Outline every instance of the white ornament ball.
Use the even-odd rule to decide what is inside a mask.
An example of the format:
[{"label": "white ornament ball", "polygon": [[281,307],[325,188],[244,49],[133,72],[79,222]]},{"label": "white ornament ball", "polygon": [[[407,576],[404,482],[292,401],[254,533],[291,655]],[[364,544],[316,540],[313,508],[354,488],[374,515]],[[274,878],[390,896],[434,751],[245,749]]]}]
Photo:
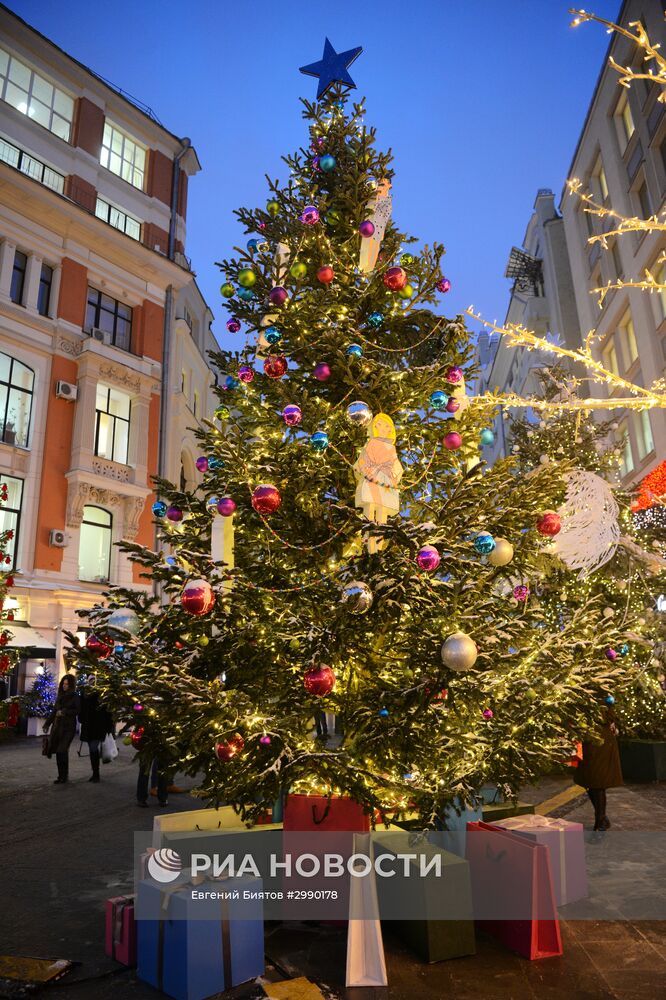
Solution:
[{"label": "white ornament ball", "polygon": [[539,459],[539,461],[542,465],[546,465],[550,463],[550,457],[546,454],[542,454]]},{"label": "white ornament ball", "polygon": [[368,404],[363,401],[353,401],[347,406],[346,414],[348,421],[354,425],[359,426],[367,426],[372,419],[373,414]]},{"label": "white ornament ball", "polygon": [[133,635],[137,635],[140,629],[140,620],[138,615],[133,609],[127,608],[118,608],[113,610],[107,621],[107,626],[126,631]]},{"label": "white ornament ball", "polygon": [[506,565],[510,562],[513,557],[514,553],[513,545],[507,540],[503,538],[495,538],[495,547],[492,552],[488,554],[488,562],[492,565],[498,567]]},{"label": "white ornament ball", "polygon": [[457,671],[465,671],[470,669],[476,661],[478,654],[477,646],[470,636],[462,632],[457,632],[450,635],[443,644],[441,650],[441,656],[443,663],[451,669]]},{"label": "white ornament ball", "polygon": [[607,607],[603,609],[603,616],[606,618],[610,618],[614,616],[615,612],[613,608],[611,607]]},{"label": "white ornament ball", "polygon": [[613,430],[617,430],[619,426],[620,425],[616,422],[612,422],[610,425],[610,429]]},{"label": "white ornament ball", "polygon": [[373,602],[373,595],[371,589],[365,582],[359,581],[353,581],[343,587],[342,594],[342,603],[352,614],[359,615],[363,614],[369,610]]},{"label": "white ornament ball", "polygon": [[515,445],[512,447],[512,451],[515,453],[521,452],[520,451],[520,447],[519,445]]}]

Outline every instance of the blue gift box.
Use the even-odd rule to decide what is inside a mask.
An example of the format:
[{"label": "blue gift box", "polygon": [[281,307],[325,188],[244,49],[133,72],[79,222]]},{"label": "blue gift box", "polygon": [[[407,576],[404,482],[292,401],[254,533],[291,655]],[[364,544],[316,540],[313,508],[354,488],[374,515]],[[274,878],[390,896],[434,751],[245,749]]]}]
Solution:
[{"label": "blue gift box", "polygon": [[[231,880],[209,881],[196,886],[164,887],[147,880],[139,883],[137,899],[137,976],[176,1000],[202,1000],[264,974],[264,941],[263,904],[261,899],[242,899],[245,890],[261,891],[263,883],[260,878],[244,877]],[[192,899],[192,891],[226,891],[239,889],[239,899]]]}]

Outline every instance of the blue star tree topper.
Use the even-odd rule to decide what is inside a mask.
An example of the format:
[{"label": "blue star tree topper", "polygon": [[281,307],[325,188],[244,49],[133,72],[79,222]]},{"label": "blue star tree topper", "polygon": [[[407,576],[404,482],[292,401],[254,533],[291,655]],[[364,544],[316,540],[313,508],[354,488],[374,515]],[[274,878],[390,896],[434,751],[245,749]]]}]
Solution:
[{"label": "blue star tree topper", "polygon": [[355,84],[348,72],[348,68],[362,52],[362,47],[359,46],[344,52],[337,53],[327,38],[325,40],[323,56],[321,60],[299,68],[300,72],[318,78],[317,100],[321,98],[334,83],[341,83],[353,88]]}]

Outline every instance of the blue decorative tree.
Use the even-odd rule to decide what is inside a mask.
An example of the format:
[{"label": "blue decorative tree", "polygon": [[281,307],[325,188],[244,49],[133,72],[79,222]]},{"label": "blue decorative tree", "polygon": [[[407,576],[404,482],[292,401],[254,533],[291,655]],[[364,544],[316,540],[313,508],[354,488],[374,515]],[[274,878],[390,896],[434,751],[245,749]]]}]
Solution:
[{"label": "blue decorative tree", "polygon": [[36,676],[31,691],[25,696],[24,703],[26,715],[32,717],[44,718],[49,715],[55,702],[57,690],[56,680],[50,670]]}]

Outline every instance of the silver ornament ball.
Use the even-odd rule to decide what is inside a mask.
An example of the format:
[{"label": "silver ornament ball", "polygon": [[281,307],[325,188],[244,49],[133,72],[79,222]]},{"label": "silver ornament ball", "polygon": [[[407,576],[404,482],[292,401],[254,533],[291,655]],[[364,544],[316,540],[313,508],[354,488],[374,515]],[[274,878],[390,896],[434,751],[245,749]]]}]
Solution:
[{"label": "silver ornament ball", "polygon": [[498,567],[506,565],[512,560],[514,553],[513,545],[507,540],[502,538],[495,538],[495,548],[488,556],[488,562],[492,565]]},{"label": "silver ornament ball", "polygon": [[363,401],[353,401],[348,405],[346,413],[348,421],[356,426],[367,426],[372,419],[373,414],[368,404]]},{"label": "silver ornament ball", "polygon": [[365,583],[361,581],[353,581],[343,587],[342,594],[342,601],[347,610],[356,615],[364,614],[369,610],[373,602],[373,594],[369,586]]},{"label": "silver ornament ball", "polygon": [[477,646],[470,636],[462,632],[457,632],[450,635],[443,644],[441,650],[442,662],[451,669],[457,671],[465,671],[470,669],[476,661],[478,654]]},{"label": "silver ornament ball", "polygon": [[138,615],[133,609],[127,608],[117,608],[112,611],[107,621],[108,627],[114,628],[128,632],[133,635],[139,634],[140,626],[140,620]]}]

